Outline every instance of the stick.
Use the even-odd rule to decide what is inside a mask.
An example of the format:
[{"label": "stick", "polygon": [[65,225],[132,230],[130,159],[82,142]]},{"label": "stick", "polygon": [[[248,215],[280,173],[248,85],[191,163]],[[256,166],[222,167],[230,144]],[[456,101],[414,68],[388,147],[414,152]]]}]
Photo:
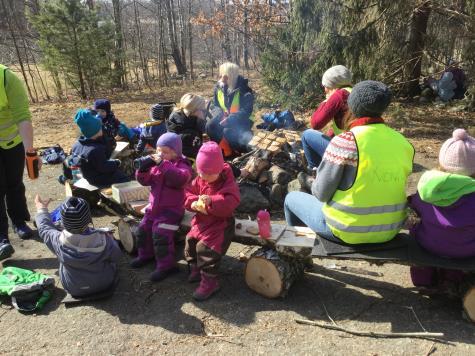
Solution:
[{"label": "stick", "polygon": [[431,339],[444,336],[444,333],[419,332],[409,333],[395,333],[373,332],[367,332],[348,329],[339,326],[333,325],[329,325],[309,320],[299,319],[295,319],[296,323],[317,326],[323,328],[345,332],[354,335],[359,336],[363,336],[381,338],[412,338]]}]

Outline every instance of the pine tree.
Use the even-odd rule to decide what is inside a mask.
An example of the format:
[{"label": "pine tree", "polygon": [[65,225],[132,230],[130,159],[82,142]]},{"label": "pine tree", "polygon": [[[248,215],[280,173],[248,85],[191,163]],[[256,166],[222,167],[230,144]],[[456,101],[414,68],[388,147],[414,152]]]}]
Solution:
[{"label": "pine tree", "polygon": [[53,0],[45,3],[39,14],[33,17],[33,23],[40,36],[39,45],[43,52],[44,62],[49,69],[57,71],[66,78],[69,83],[76,89],[83,99],[93,95],[97,89],[111,86],[111,63],[114,53],[114,31],[113,24],[109,21],[100,21],[96,13],[79,0]]}]

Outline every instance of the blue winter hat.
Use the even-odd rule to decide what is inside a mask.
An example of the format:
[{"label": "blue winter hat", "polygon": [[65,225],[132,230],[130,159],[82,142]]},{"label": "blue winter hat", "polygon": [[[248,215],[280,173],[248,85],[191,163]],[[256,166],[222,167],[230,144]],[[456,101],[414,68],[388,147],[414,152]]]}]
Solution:
[{"label": "blue winter hat", "polygon": [[107,99],[97,99],[94,103],[94,109],[96,110],[100,109],[105,110],[108,115],[111,111],[111,104],[109,100]]},{"label": "blue winter hat", "polygon": [[76,114],[74,120],[80,129],[82,134],[87,138],[90,138],[97,134],[102,128],[102,121],[98,119],[94,116],[92,114],[89,110],[85,109],[79,109]]},{"label": "blue winter hat", "polygon": [[175,151],[178,157],[182,157],[182,141],[180,136],[176,134],[171,132],[167,132],[160,136],[157,142],[156,146],[163,146],[168,147],[174,151]]}]

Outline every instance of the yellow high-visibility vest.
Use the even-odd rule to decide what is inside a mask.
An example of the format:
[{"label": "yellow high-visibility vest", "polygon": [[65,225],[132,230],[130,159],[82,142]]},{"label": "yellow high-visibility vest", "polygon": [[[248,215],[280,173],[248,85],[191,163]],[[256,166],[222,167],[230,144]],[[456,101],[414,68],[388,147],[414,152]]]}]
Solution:
[{"label": "yellow high-visibility vest", "polygon": [[402,228],[406,218],[406,194],[405,190],[407,179],[411,172],[414,154],[414,148],[402,135],[384,124],[380,123],[354,127],[350,131],[354,134],[358,151],[358,164],[356,177],[352,187],[345,191],[337,190],[330,201],[324,204],[323,211],[326,222],[333,234],[348,244],[372,243],[381,243],[391,240]]},{"label": "yellow high-visibility vest", "polygon": [[8,100],[6,92],[5,83],[5,73],[8,68],[0,63],[0,148],[7,149],[14,147],[22,141],[22,139],[19,133],[18,127],[11,115],[8,105]]}]

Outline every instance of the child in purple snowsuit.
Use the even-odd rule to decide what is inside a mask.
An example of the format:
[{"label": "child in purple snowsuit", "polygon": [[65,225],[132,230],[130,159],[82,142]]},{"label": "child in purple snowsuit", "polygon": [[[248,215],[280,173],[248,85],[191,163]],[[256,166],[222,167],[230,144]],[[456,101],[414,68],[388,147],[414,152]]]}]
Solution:
[{"label": "child in purple snowsuit", "polygon": [[156,269],[149,278],[153,281],[159,281],[178,270],[176,266],[174,236],[178,229],[184,213],[185,185],[191,180],[192,170],[190,163],[182,154],[182,143],[179,135],[172,133],[165,133],[157,140],[157,153],[150,156],[150,163],[143,165],[136,172],[137,181],[145,186],[151,186],[151,190],[148,207],[137,231],[138,256],[131,261],[131,267],[138,268],[155,258],[156,264]]},{"label": "child in purple snowsuit", "polygon": [[[475,257],[475,139],[469,136],[465,130],[459,128],[453,132],[453,136],[442,145],[439,156],[439,170],[426,171],[419,180],[417,193],[409,198],[410,207],[415,210],[421,221],[411,228],[411,234],[423,248],[436,255],[448,258],[466,258]],[[458,283],[463,279],[463,272],[429,267],[411,267],[411,275],[414,285],[422,287],[444,287],[453,282]]]}]

